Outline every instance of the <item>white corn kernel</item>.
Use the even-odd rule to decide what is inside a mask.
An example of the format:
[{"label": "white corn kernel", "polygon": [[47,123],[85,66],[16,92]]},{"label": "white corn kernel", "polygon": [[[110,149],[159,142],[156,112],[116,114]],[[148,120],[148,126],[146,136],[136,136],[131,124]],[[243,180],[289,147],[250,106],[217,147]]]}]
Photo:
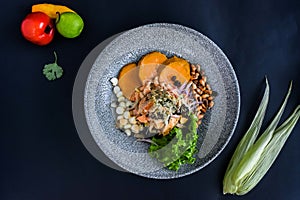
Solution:
[{"label": "white corn kernel", "polygon": [[130,117],[131,116],[129,111],[125,111],[123,115],[125,119],[129,119]]},{"label": "white corn kernel", "polygon": [[125,131],[126,135],[129,136],[131,135],[131,131],[128,129],[126,130]]},{"label": "white corn kernel", "polygon": [[[125,98],[124,96],[120,96],[118,99],[118,102],[121,102],[125,101]],[[125,102],[125,103],[126,103],[127,102]]]},{"label": "white corn kernel", "polygon": [[135,117],[130,117],[129,119],[129,123],[134,124],[136,124],[136,120]]},{"label": "white corn kernel", "polygon": [[115,78],[111,78],[110,81],[114,87],[115,86],[118,84],[118,79],[114,77]]},{"label": "white corn kernel", "polygon": [[131,131],[134,133],[139,133],[139,129],[140,129],[138,125],[134,125],[131,127]]},{"label": "white corn kernel", "polygon": [[115,86],[113,89],[114,93],[117,95],[120,91],[120,87],[119,86]]},{"label": "white corn kernel", "polygon": [[117,118],[117,120],[119,120],[123,119],[123,115],[119,115]]},{"label": "white corn kernel", "polygon": [[116,113],[120,115],[124,113],[124,107],[120,107],[120,106],[116,108]]},{"label": "white corn kernel", "polygon": [[119,107],[125,108],[126,106],[124,102],[120,102],[119,105]]},{"label": "white corn kernel", "polygon": [[131,128],[131,124],[126,124],[124,127],[124,129],[130,129]]},{"label": "white corn kernel", "polygon": [[125,103],[127,108],[128,107],[129,107],[133,105],[131,101],[127,100]]},{"label": "white corn kernel", "polygon": [[126,126],[124,125],[128,124],[128,120],[123,118],[119,120],[119,122],[121,126]]},{"label": "white corn kernel", "polygon": [[120,92],[116,93],[117,98],[124,96],[123,95],[122,91],[118,91]]}]

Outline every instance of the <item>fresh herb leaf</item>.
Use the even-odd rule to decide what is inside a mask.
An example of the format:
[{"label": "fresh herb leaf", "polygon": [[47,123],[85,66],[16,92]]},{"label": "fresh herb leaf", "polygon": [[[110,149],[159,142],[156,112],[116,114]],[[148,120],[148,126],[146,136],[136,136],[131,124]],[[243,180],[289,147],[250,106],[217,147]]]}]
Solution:
[{"label": "fresh herb leaf", "polygon": [[54,80],[61,77],[63,74],[63,70],[57,63],[57,55],[55,51],[54,50],[55,62],[50,64],[46,64],[43,69],[43,73],[48,80]]},{"label": "fresh herb leaf", "polygon": [[181,165],[186,164],[193,164],[196,160],[193,156],[197,151],[196,146],[198,138],[197,129],[197,117],[193,115],[189,115],[189,120],[186,127],[182,129],[176,127],[172,129],[168,135],[164,136],[156,136],[151,139],[157,145],[151,144],[149,148],[149,155],[164,164],[168,169],[176,171],[180,168]]}]

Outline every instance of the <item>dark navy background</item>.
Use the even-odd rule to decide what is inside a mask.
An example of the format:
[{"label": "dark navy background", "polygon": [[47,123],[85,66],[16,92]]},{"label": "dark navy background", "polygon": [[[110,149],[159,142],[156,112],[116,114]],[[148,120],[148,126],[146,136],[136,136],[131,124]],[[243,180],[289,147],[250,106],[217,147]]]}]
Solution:
[{"label": "dark navy background", "polygon": [[[226,167],[238,142],[249,126],[256,111],[264,89],[264,75],[269,78],[271,90],[269,106],[264,128],[277,111],[287,90],[290,79],[294,81],[294,87],[283,118],[287,117],[300,101],[300,39],[299,35],[300,17],[300,4],[299,0],[271,1],[259,1],[247,0],[243,1],[223,0],[198,1],[184,0],[163,1],[155,0],[149,1],[135,0],[131,1],[111,0],[47,1],[50,3],[65,4],[79,13],[85,21],[85,28],[80,37],[76,39],[66,39],[56,34],[54,41],[46,47],[35,46],[22,38],[19,27],[22,20],[29,12],[32,4],[46,2],[30,0],[25,1],[11,0],[2,3],[1,13],[1,111],[0,168],[0,200],[30,200],[41,199],[45,200],[76,199],[244,199],[282,199],[295,200],[300,198],[300,124],[298,123],[275,163],[259,185],[248,194],[242,197],[236,197],[222,194],[222,181]],[[239,80],[241,93],[241,111],[238,126],[229,144],[217,159],[201,171],[183,178],[172,180],[151,180],[127,173],[118,172],[103,165],[91,156],[82,144],[77,134],[72,117],[72,89],[76,74],[83,60],[94,47],[111,35],[142,25],[156,22],[165,22],[181,24],[192,28],[208,36],[225,52],[232,64]],[[58,53],[58,62],[65,70],[62,79],[50,82],[44,78],[41,71],[44,64],[54,62],[53,50]]]}]

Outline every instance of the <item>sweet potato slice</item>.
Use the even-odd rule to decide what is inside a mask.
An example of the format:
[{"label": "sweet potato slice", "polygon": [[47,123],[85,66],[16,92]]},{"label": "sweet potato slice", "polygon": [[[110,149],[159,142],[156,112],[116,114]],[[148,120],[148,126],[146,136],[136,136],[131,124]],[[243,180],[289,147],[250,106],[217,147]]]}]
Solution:
[{"label": "sweet potato slice", "polygon": [[119,73],[118,78],[119,79],[128,72],[134,68],[137,67],[135,63],[130,63],[126,65],[122,67],[122,68]]},{"label": "sweet potato slice", "polygon": [[155,51],[147,54],[140,60],[138,64],[140,69],[139,70],[139,76],[140,80],[144,83],[145,81],[150,80],[156,76],[158,75],[159,68],[160,64],[164,63],[167,59],[166,55],[163,54],[159,52]]},{"label": "sweet potato slice", "polygon": [[186,61],[184,59],[180,58],[176,57],[178,56],[174,56],[170,58],[166,60],[166,61],[162,64],[167,65],[173,62],[182,61]]},{"label": "sweet potato slice", "polygon": [[179,81],[180,85],[181,84],[190,80],[190,64],[184,59],[174,56],[166,61],[164,64],[166,65],[164,69],[161,72],[159,78],[160,82],[164,82],[170,84],[176,85],[176,81]]},{"label": "sweet potato slice", "polygon": [[134,63],[130,63],[132,64],[125,65],[121,70],[119,74],[119,86],[124,96],[128,99],[130,99],[131,95],[134,93],[135,89],[136,88],[140,87],[142,84],[139,78],[139,68],[135,66],[137,65]]}]

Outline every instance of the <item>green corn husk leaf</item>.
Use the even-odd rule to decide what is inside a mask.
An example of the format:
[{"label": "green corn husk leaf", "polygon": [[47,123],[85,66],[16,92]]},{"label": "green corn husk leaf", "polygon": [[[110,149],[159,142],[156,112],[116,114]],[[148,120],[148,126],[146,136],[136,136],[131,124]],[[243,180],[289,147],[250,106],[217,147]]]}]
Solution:
[{"label": "green corn husk leaf", "polygon": [[273,137],[273,134],[280,120],[283,113],[292,89],[292,84],[291,82],[288,92],[280,109],[269,126],[268,127],[259,138],[251,147],[243,157],[232,176],[233,181],[234,179],[234,184],[239,186],[242,179],[254,170],[254,168],[261,156],[265,148]]},{"label": "green corn husk leaf", "polygon": [[241,185],[238,189],[236,193],[236,194],[241,195],[243,195],[247,193],[253,189],[265,175],[276,159],[285,143],[299,119],[300,115],[300,106],[298,106],[293,113],[280,127],[276,129],[273,135],[272,139],[269,143],[265,148],[261,156],[261,157],[255,166],[254,170],[243,180]]},{"label": "green corn husk leaf", "polygon": [[260,130],[265,114],[269,99],[269,86],[267,78],[266,79],[266,86],[263,97],[259,106],[258,111],[255,116],[249,128],[239,143],[230,161],[226,171],[223,183],[223,192],[224,194],[229,193],[234,193],[237,189],[236,185],[230,181],[233,179],[231,177],[234,170],[242,159],[245,153],[247,152],[254,142]]},{"label": "green corn husk leaf", "polygon": [[[292,88],[292,82],[290,85],[288,92],[282,105],[276,116],[268,127],[255,143],[254,142],[261,127],[268,102],[268,98],[265,97],[269,95],[269,86],[266,78],[266,84],[267,84],[264,96],[256,115],[250,127],[240,142],[233,155],[226,171],[223,182],[223,192],[224,194],[228,193],[242,195],[248,193],[253,188],[254,188],[267,172],[275,160],[288,137],[292,131],[298,120],[300,115],[300,106],[297,107],[294,112],[280,127],[276,129],[277,126],[283,113]],[[254,133],[254,136],[250,135]]]}]

